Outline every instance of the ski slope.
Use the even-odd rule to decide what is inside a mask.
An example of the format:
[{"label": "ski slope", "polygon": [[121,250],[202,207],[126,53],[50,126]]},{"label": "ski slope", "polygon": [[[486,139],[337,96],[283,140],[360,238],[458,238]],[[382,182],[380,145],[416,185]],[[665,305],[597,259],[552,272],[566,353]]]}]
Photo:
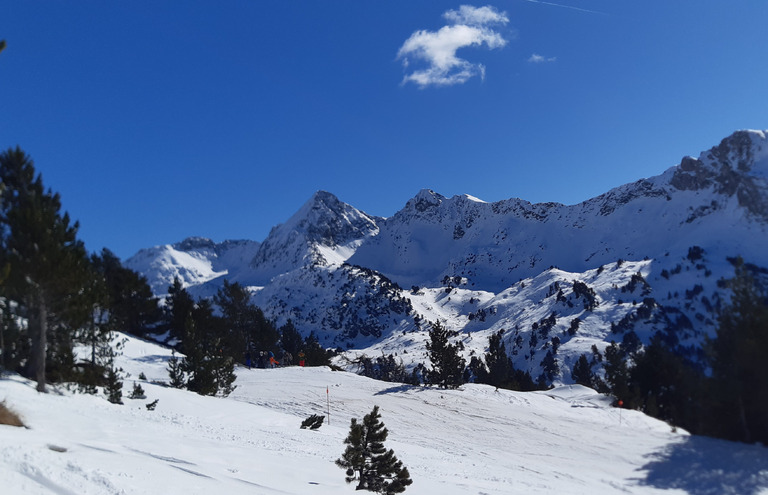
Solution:
[{"label": "ski slope", "polygon": [[[342,453],[351,417],[361,418],[377,404],[390,434],[386,443],[408,467],[414,482],[405,493],[445,495],[533,493],[588,494],[753,494],[768,493],[768,448],[690,436],[638,412],[611,408],[608,399],[580,386],[566,386],[546,392],[520,393],[471,384],[454,391],[397,385],[325,368],[238,369],[237,389],[227,398],[204,397],[151,383],[167,379],[165,367],[171,351],[137,339],[127,338],[120,364],[127,374],[123,395],[127,395],[142,371],[149,380],[140,382],[148,398],[141,400],[124,399],[125,405],[112,405],[102,396],[74,394],[60,386],[48,394],[38,394],[32,383],[13,375],[0,378],[0,399],[21,415],[28,429],[0,425],[0,492],[4,495],[29,494],[95,495],[100,494],[352,494],[355,486],[344,483],[344,472],[333,464]],[[330,403],[330,416],[318,431],[300,430],[300,422],[311,414],[326,414]],[[148,411],[144,404],[159,399],[156,410]]]}]

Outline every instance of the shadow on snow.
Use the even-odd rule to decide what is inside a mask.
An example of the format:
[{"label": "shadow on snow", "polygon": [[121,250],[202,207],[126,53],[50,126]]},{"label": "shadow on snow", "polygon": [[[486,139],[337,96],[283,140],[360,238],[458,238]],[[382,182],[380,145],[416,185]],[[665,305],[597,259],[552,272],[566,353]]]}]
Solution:
[{"label": "shadow on snow", "polygon": [[691,436],[677,443],[669,445],[662,451],[648,456],[652,459],[639,470],[647,472],[646,478],[637,480],[639,484],[660,489],[680,489],[692,495],[721,495],[725,494],[754,495],[768,487],[768,448],[758,445],[749,445],[697,436]]}]

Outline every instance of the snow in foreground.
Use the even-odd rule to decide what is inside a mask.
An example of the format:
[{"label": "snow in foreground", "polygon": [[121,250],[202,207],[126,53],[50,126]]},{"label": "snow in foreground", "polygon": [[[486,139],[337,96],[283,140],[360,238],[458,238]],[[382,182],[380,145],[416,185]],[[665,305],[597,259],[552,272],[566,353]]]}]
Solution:
[{"label": "snow in foreground", "polygon": [[[238,370],[237,390],[227,399],[213,398],[142,382],[147,400],[126,400],[124,406],[112,405],[101,396],[74,395],[65,390],[38,395],[33,384],[14,376],[0,379],[0,398],[22,415],[29,429],[0,426],[0,492],[4,494],[193,494],[197,493],[256,494],[329,494],[354,493],[354,485],[345,485],[343,471],[332,462],[341,455],[351,416],[360,418],[378,404],[390,434],[387,444],[409,469],[414,483],[405,493],[418,494],[642,493],[743,494],[768,493],[768,449],[690,436],[634,411],[611,409],[606,399],[585,388],[575,386],[534,393],[516,393],[473,384],[451,391],[395,385],[325,368],[290,368],[271,370]],[[132,376],[125,383],[127,392],[141,371],[151,380],[165,380],[168,350],[130,338],[120,365]],[[301,430],[298,425],[310,414],[325,414],[330,397],[331,417],[318,431]],[[160,399],[155,411],[146,410],[145,403]]]}]

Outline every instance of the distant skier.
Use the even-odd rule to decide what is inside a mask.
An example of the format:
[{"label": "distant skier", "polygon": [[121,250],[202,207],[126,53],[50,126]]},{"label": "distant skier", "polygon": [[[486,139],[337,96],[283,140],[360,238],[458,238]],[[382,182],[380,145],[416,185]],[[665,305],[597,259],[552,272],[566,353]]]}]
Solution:
[{"label": "distant skier", "polygon": [[246,352],[245,358],[246,364],[249,370],[251,369],[251,365],[252,363],[251,358],[251,354],[250,352]]},{"label": "distant skier", "polygon": [[303,350],[302,350],[298,353],[299,365],[300,367],[304,367],[305,365],[305,354]]}]

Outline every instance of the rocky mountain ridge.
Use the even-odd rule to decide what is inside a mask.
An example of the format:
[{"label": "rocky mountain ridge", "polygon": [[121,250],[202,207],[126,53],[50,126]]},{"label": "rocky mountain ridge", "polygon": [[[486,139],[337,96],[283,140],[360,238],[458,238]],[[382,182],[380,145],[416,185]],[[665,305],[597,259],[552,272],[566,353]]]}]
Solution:
[{"label": "rocky mountain ridge", "polygon": [[467,195],[448,198],[424,189],[389,219],[367,215],[326,192],[318,192],[287,222],[274,228],[262,243],[243,241],[218,244],[195,238],[173,245],[143,250],[125,263],[146,275],[159,295],[176,274],[198,296],[211,296],[226,277],[252,288],[254,302],[279,324],[290,318],[303,333],[315,332],[326,345],[344,349],[351,353],[397,353],[406,364],[423,363],[427,322],[440,320],[461,333],[468,356],[484,352],[488,335],[501,330],[517,367],[556,382],[570,382],[570,368],[581,354],[603,349],[611,340],[643,343],[659,331],[672,344],[695,355],[704,336],[714,331],[718,306],[728,298],[720,280],[733,276],[733,260],[740,255],[759,272],[768,264],[768,140],[764,131],[738,131],[696,158],[687,157],[660,175],[625,185],[577,205],[534,204],[518,199],[487,203]]}]

